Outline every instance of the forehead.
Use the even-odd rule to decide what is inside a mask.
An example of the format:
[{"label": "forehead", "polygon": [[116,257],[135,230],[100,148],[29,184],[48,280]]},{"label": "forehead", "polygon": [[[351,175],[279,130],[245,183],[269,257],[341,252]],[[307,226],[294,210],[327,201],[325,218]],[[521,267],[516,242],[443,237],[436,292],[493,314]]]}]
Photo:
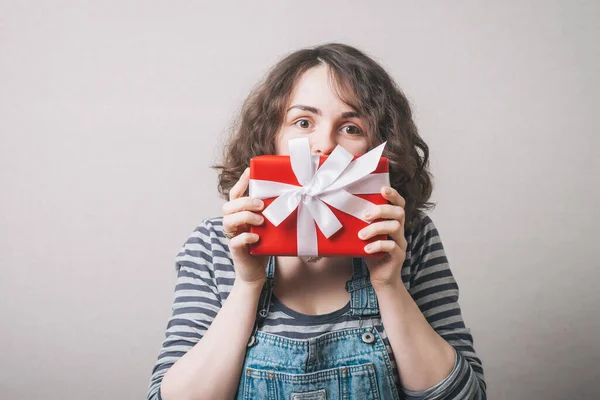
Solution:
[{"label": "forehead", "polygon": [[308,70],[299,76],[295,84],[290,97],[289,105],[299,104],[321,108],[329,109],[333,108],[348,111],[353,109],[350,105],[346,104],[345,100],[342,96],[346,97],[336,78],[327,65],[319,65]]}]

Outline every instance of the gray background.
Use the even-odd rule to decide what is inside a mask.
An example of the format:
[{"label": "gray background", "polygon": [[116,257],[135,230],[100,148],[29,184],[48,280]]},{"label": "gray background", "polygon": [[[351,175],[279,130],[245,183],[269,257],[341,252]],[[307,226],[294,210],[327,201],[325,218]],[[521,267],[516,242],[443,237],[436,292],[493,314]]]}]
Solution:
[{"label": "gray background", "polygon": [[599,139],[600,4],[596,1],[428,2],[257,2],[59,1],[0,1],[0,397],[7,399],[142,399],[170,312],[175,276],[173,259],[188,235],[203,218],[219,215],[222,202],[217,196],[215,173],[208,168],[218,155],[223,133],[251,88],[281,56],[300,47],[338,40],[360,47],[382,63],[404,89],[412,102],[420,132],[430,146],[438,206],[430,215],[438,226],[461,291],[461,305],[484,365],[491,399],[559,399],[600,397],[599,261],[597,225],[600,204],[598,147]]}]

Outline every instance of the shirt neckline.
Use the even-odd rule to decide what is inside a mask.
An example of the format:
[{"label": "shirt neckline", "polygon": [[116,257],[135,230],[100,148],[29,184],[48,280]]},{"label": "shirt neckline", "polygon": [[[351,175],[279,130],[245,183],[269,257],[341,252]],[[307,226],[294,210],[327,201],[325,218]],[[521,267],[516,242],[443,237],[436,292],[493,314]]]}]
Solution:
[{"label": "shirt neckline", "polygon": [[296,311],[286,306],[272,293],[272,301],[274,309],[281,311],[297,320],[306,322],[319,323],[323,323],[332,321],[336,319],[349,312],[350,308],[350,301],[343,307],[330,313],[325,314],[313,315],[304,314]]}]

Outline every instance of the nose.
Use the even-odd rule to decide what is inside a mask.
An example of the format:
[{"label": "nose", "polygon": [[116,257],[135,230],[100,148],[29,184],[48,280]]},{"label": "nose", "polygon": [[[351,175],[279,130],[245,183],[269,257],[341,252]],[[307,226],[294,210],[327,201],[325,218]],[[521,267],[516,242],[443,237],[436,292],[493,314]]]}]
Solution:
[{"label": "nose", "polygon": [[336,132],[332,129],[321,129],[321,130],[314,132],[310,135],[310,143],[311,151],[313,155],[329,155],[334,149],[337,145]]}]

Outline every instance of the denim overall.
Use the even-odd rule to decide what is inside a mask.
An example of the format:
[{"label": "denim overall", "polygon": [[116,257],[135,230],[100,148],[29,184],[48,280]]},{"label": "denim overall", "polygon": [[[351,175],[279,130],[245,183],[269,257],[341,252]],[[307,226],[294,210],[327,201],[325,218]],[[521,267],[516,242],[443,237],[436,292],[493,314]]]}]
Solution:
[{"label": "denim overall", "polygon": [[[249,341],[236,399],[241,400],[258,399],[281,400],[355,400],[399,399],[388,354],[384,343],[374,326],[328,332],[317,337],[305,340],[290,339],[260,331],[259,326],[269,313],[272,297],[275,266],[274,257],[270,257],[267,268],[267,280],[263,288],[259,301],[258,310],[254,331]],[[347,282],[346,288],[350,295],[350,315],[362,319],[380,315],[376,295],[370,283],[368,270],[362,259],[356,257],[353,261],[353,275],[351,280]]]}]

